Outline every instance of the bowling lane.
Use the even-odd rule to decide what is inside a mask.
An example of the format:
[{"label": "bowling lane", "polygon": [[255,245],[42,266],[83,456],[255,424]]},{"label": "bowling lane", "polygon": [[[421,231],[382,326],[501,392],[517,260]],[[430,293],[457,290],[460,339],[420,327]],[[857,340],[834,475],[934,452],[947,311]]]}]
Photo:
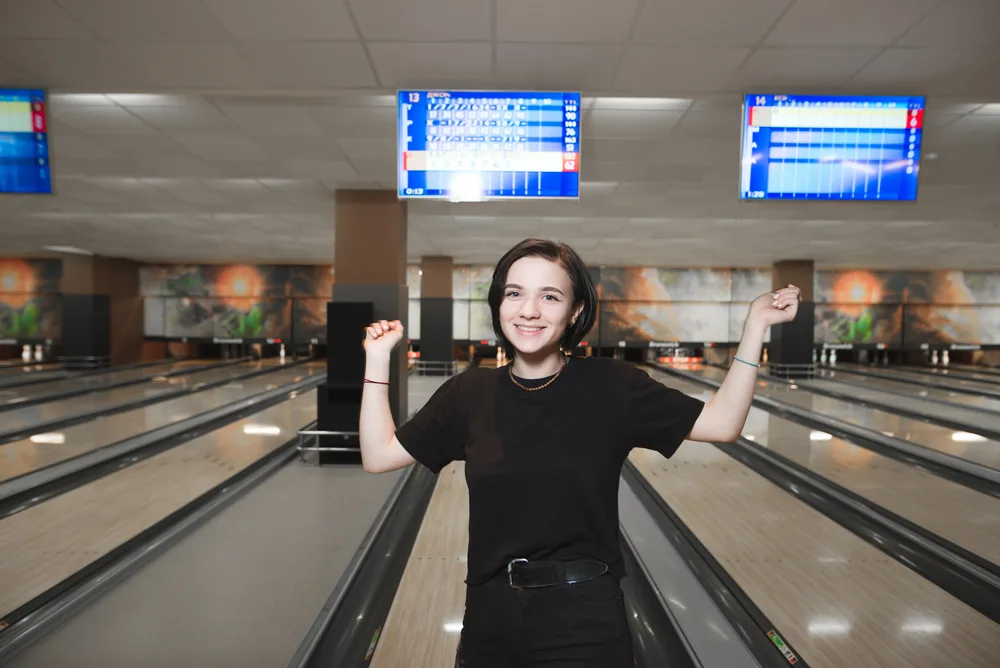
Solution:
[{"label": "bowling lane", "polygon": [[[849,401],[812,393],[800,382],[795,390],[781,382],[769,382],[763,376],[756,390],[757,395],[783,402],[823,415],[845,421],[934,450],[993,468],[1000,469],[1000,443],[972,433],[958,431],[929,422],[912,419],[886,411],[872,408]],[[701,369],[687,371],[721,382],[727,373],[725,369],[706,366]],[[671,384],[680,381],[672,377],[664,382]]]},{"label": "bowling lane", "polygon": [[[0,483],[103,447],[220,407],[237,400],[271,389],[299,378],[324,373],[324,363],[315,362],[291,367],[197,393],[153,404],[74,426],[52,433],[40,434],[0,446]],[[262,366],[260,362],[249,364],[234,365],[218,370],[234,376]]]},{"label": "bowling lane", "polygon": [[[294,460],[227,507],[11,663],[18,668],[81,665],[109,668],[200,666],[239,666],[243,668],[271,668],[287,664],[356,552],[403,471],[379,475],[368,474],[356,466],[314,466]],[[315,390],[301,396],[310,408],[292,417],[256,415],[252,423],[278,425],[283,433],[270,439],[285,443],[303,419],[315,419]],[[186,493],[191,499],[205,487],[200,480],[217,467],[191,453],[184,469],[167,468],[172,478],[192,475],[200,482]],[[408,378],[410,413],[422,406],[445,378]],[[227,462],[248,446],[238,444],[225,454]],[[163,473],[153,483],[157,489],[170,484]],[[132,491],[145,504],[144,495],[137,480]],[[218,435],[215,448],[221,449],[225,436]],[[117,522],[132,521],[123,515]]]},{"label": "bowling lane", "polygon": [[688,442],[669,460],[650,450],[634,450],[629,458],[638,469],[798,652],[803,661],[814,668],[841,668],[847,666],[919,666],[923,668],[995,668],[1000,646],[999,626],[711,445]]},{"label": "bowling lane", "polygon": [[455,462],[441,471],[387,618],[369,668],[396,668],[400,666],[423,668],[454,665],[465,609],[465,578],[468,541],[469,501],[463,462]]},{"label": "bowling lane", "polygon": [[[1000,564],[1000,500],[917,468],[754,407],[742,432],[745,437],[811,471],[899,515],[996,564]],[[680,380],[663,373],[654,372],[653,377],[684,392],[707,399],[712,396],[695,383]]]},{"label": "bowling lane", "polygon": [[[250,417],[233,423],[9,517],[0,522],[0,581],[6,584],[0,591],[0,609],[5,612],[14,610],[227,479],[286,442],[315,416],[315,393],[310,391]],[[249,435],[244,429],[251,424],[278,425],[278,435],[260,435],[256,429]]]},{"label": "bowling lane", "polygon": [[976,392],[993,399],[1000,398],[1000,388],[994,383],[968,378],[963,378],[955,376],[947,377],[935,377],[925,374],[917,373],[889,367],[871,367],[850,364],[836,369],[821,369],[822,375],[839,371],[838,375],[843,377],[847,371],[847,376],[855,376],[859,378],[879,378],[879,376],[888,376],[893,380],[900,382],[926,386],[931,383],[938,385],[947,385],[948,389],[959,389],[972,392]]},{"label": "bowling lane", "polygon": [[41,364],[33,363],[26,364],[20,360],[15,360],[8,363],[5,362],[0,368],[0,378],[9,378],[18,374],[37,373],[58,370],[59,366],[53,363],[45,363]]},{"label": "bowling lane", "polygon": [[997,412],[1000,416],[1000,399],[966,394],[894,380],[890,380],[848,373],[838,373],[834,370],[823,369],[823,379],[802,381],[802,385],[829,383],[840,386],[842,391],[852,392],[855,386],[861,386],[867,389],[900,394],[910,397],[932,399],[959,407],[969,407]]},{"label": "bowling lane", "polygon": [[77,416],[114,408],[126,403],[153,398],[175,391],[253,371],[277,365],[277,361],[271,359],[249,363],[228,366],[187,375],[167,378],[151,384],[125,387],[70,398],[62,401],[39,404],[11,410],[0,414],[3,432],[13,431],[28,428],[40,423],[71,418]]},{"label": "bowling lane", "polygon": [[206,366],[212,363],[206,360],[170,361],[152,366],[125,369],[103,374],[78,376],[52,382],[26,386],[22,388],[0,389],[0,407],[15,404],[22,401],[46,395],[77,390],[92,389],[98,390],[102,387],[110,384],[144,378],[154,379],[161,374],[199,366]]},{"label": "bowling lane", "polygon": [[[920,376],[927,378],[970,380],[991,384],[996,391],[996,385],[1000,385],[1000,376],[997,372],[979,371],[966,367],[908,367],[887,367],[893,372]],[[878,367],[880,371],[886,367]]]}]

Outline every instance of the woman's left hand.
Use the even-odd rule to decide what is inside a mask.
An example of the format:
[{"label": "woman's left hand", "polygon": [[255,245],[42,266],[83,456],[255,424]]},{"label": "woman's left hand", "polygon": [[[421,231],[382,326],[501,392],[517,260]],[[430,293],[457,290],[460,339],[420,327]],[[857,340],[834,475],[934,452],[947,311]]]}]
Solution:
[{"label": "woman's left hand", "polygon": [[751,304],[748,320],[748,324],[752,322],[765,328],[778,324],[789,322],[795,319],[801,298],[801,290],[793,285],[761,296]]}]

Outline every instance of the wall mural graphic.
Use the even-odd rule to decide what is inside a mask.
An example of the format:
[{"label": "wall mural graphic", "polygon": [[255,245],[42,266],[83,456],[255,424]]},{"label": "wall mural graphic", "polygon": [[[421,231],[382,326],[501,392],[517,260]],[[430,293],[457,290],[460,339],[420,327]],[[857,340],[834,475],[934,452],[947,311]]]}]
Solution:
[{"label": "wall mural graphic", "polygon": [[60,292],[62,265],[60,260],[0,259],[0,339],[48,339],[57,340],[61,337],[62,315]]}]

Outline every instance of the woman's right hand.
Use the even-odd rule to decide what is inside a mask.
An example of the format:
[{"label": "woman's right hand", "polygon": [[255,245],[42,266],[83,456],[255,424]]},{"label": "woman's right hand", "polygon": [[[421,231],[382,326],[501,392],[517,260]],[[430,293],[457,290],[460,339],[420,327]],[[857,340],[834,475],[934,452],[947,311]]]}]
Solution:
[{"label": "woman's right hand", "polygon": [[398,320],[390,321],[382,320],[373,323],[367,327],[363,344],[367,354],[376,354],[383,353],[387,355],[403,340],[404,330],[402,323]]}]

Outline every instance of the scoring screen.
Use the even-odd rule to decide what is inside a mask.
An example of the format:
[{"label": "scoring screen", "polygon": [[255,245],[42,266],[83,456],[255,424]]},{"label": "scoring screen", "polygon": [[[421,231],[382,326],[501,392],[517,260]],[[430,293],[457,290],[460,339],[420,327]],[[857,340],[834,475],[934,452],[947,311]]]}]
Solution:
[{"label": "scoring screen", "polygon": [[923,125],[924,99],[920,97],[874,97],[750,95],[745,99],[741,179],[741,197],[747,199],[916,200]]},{"label": "scoring screen", "polygon": [[445,91],[401,91],[398,96],[398,195],[402,198],[436,198],[467,201],[507,198],[574,198],[579,197],[580,93]]},{"label": "scoring screen", "polygon": [[41,90],[22,90],[0,89],[0,193],[39,193],[50,194],[52,190],[47,129],[45,92]]}]

